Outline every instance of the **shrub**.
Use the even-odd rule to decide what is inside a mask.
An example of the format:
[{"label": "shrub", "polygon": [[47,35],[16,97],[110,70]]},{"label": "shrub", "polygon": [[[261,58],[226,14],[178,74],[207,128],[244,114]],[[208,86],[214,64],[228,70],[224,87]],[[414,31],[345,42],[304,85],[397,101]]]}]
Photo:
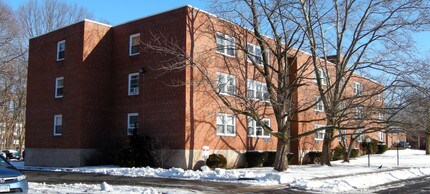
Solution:
[{"label": "shrub", "polygon": [[[267,158],[265,162],[263,164],[264,167],[273,167],[275,162],[276,156],[276,152],[272,151],[268,151],[266,152],[267,154]],[[292,153],[288,153],[287,156],[289,165],[290,164],[292,164],[294,158],[294,154]]]},{"label": "shrub", "polygon": [[265,152],[267,153],[267,158],[265,162],[263,164],[264,167],[273,167],[275,162],[276,156],[276,152],[270,151]]},{"label": "shrub", "polygon": [[305,163],[310,164],[319,164],[321,162],[321,158],[322,154],[321,152],[309,152],[307,155],[307,162]]},{"label": "shrub", "polygon": [[152,154],[153,148],[153,142],[152,138],[135,134],[131,136],[130,136],[128,140],[128,144],[119,152],[118,157],[118,165],[126,167],[136,167],[149,166],[154,167],[154,162]]},{"label": "shrub", "polygon": [[225,157],[223,155],[219,154],[211,154],[206,161],[206,165],[211,168],[225,168],[227,163],[227,161]]},{"label": "shrub", "polygon": [[370,147],[370,153],[372,154],[376,154],[378,151],[378,147],[379,141],[372,138],[371,137],[371,141],[372,142],[368,143],[364,141],[363,140],[362,145],[366,152],[369,150],[369,145]]},{"label": "shrub", "polygon": [[268,156],[268,152],[256,152],[250,151],[252,152],[246,152],[246,157],[247,167],[262,167],[263,165],[267,160]]},{"label": "shrub", "polygon": [[388,150],[388,146],[384,144],[381,143],[376,146],[378,147],[377,154],[382,154],[386,151]]},{"label": "shrub", "polygon": [[356,157],[360,156],[360,150],[358,149],[353,149],[350,156],[352,158],[356,158]]},{"label": "shrub", "polygon": [[343,157],[345,150],[342,146],[338,146],[334,148],[333,151],[332,160],[339,160],[343,159]]}]

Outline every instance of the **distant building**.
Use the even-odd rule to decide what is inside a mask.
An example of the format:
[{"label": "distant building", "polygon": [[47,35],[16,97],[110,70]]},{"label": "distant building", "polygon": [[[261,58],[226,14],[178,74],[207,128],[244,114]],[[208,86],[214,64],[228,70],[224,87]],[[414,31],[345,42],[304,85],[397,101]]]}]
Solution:
[{"label": "distant building", "polygon": [[[220,153],[227,157],[229,167],[244,166],[244,152],[249,151],[276,151],[277,139],[261,129],[253,120],[241,115],[235,115],[229,110],[219,106],[218,100],[201,86],[184,84],[172,87],[170,83],[189,83],[194,79],[200,79],[199,75],[188,68],[178,71],[160,73],[157,69],[168,63],[169,56],[149,51],[142,47],[141,42],[150,41],[153,33],[166,34],[178,41],[180,48],[189,49],[192,41],[200,49],[213,50],[204,56],[216,62],[207,64],[212,68],[209,73],[220,83],[219,90],[226,95],[246,90],[249,98],[264,101],[267,97],[266,85],[262,79],[242,79],[223,68],[218,68],[213,65],[227,57],[238,60],[244,54],[232,48],[234,40],[227,30],[220,25],[212,32],[198,31],[199,39],[191,40],[187,33],[187,26],[191,21],[189,15],[197,10],[187,6],[112,27],[101,23],[86,20],[31,39],[29,59],[26,134],[26,165],[49,166],[82,166],[92,164],[100,154],[108,155],[124,146],[129,136],[136,130],[138,134],[156,136],[165,147],[172,151],[165,165],[192,169],[198,162],[203,160],[203,147],[208,148],[210,153]],[[321,151],[323,131],[291,142],[291,152],[295,153],[294,162],[301,163],[307,152],[314,151]],[[383,86],[371,80],[357,75],[352,77],[346,90],[349,95],[362,95],[368,91]],[[317,90],[312,69],[306,69],[311,79],[296,94],[297,102],[315,103],[319,95]],[[325,125],[324,121],[305,123],[293,123],[291,134],[296,134]],[[318,102],[314,108],[298,114],[298,118],[318,118],[324,116],[324,107]],[[209,19],[215,23],[227,22],[204,12],[199,12],[193,22],[202,24]],[[276,121],[268,102],[265,122],[276,128]],[[370,98],[366,103],[375,103],[377,107],[383,106],[383,94]],[[360,136],[359,142],[367,135],[388,143],[385,135],[375,132]],[[296,66],[300,67],[309,56],[302,51],[296,60]],[[354,115],[364,118],[365,110],[361,107],[353,107]],[[257,52],[256,42],[249,42],[250,52]],[[376,112],[368,117],[378,117],[383,114]],[[364,128],[379,125],[363,123]],[[247,59],[242,59],[243,64],[247,64]],[[333,147],[338,143],[334,140]]]}]

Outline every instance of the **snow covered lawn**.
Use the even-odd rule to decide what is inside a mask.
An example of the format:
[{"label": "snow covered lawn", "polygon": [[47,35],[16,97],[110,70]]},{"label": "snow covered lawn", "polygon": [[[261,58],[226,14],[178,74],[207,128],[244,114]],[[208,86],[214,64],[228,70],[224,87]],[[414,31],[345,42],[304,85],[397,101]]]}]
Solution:
[{"label": "snow covered lawn", "polygon": [[[98,173],[119,176],[146,177],[161,177],[193,180],[210,181],[221,181],[236,182],[246,184],[262,186],[275,185],[288,185],[293,188],[323,192],[344,192],[363,191],[369,188],[396,181],[430,175],[430,156],[425,155],[425,151],[407,149],[399,151],[400,161],[400,165],[397,167],[397,154],[396,150],[390,150],[381,155],[371,155],[370,162],[371,166],[368,168],[368,157],[367,155],[352,159],[350,163],[341,163],[341,161],[336,161],[332,162],[332,166],[308,165],[297,166],[293,165],[285,172],[277,172],[270,168],[219,169],[212,170],[205,168],[200,171],[184,170],[179,168],[163,169],[156,169],[147,167],[143,168],[125,168],[113,166],[104,166],[73,168],[64,168],[25,166],[20,162],[13,163],[19,168],[30,170],[61,171],[89,173]],[[99,185],[81,185],[76,187],[89,187],[87,188],[78,192],[88,192],[92,193],[96,190],[103,190],[103,184],[110,186],[104,182]],[[149,188],[140,188],[136,193],[156,193],[155,189]],[[31,188],[48,187],[50,186],[37,183],[30,183]],[[134,190],[121,190],[127,193],[134,193]],[[69,184],[68,188],[72,188]]]}]

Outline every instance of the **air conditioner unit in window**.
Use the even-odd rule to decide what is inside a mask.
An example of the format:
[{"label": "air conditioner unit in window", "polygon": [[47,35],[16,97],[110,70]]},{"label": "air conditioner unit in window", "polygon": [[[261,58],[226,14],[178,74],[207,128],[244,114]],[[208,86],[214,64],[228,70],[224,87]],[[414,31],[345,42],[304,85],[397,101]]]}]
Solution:
[{"label": "air conditioner unit in window", "polygon": [[130,89],[129,93],[132,94],[138,94],[139,93],[139,89],[137,88],[130,88]]}]

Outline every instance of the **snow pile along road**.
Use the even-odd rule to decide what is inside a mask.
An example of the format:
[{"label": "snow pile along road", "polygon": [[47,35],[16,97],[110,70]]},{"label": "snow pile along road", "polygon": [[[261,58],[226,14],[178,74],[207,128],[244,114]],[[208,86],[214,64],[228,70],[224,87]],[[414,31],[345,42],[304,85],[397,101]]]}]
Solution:
[{"label": "snow pile along road", "polygon": [[208,181],[222,181],[235,182],[252,185],[263,186],[283,184],[282,186],[288,185],[294,188],[324,192],[362,191],[368,188],[396,181],[426,176],[430,176],[430,156],[426,155],[424,151],[407,149],[399,151],[400,165],[397,167],[397,154],[396,150],[390,150],[383,154],[379,155],[371,155],[371,165],[369,168],[367,155],[352,159],[350,163],[341,163],[341,161],[336,161],[332,162],[332,166],[310,165],[303,165],[301,166],[293,165],[285,172],[277,172],[270,168],[221,169],[210,170],[209,168],[204,168],[200,171],[185,170],[178,168],[173,168],[167,169],[144,167],[146,168],[124,168],[113,166],[83,167],[79,168],[64,168],[23,166],[22,162],[14,162],[19,168],[31,170],[60,171],[90,173],[97,173],[118,176],[145,177],[156,177]]}]

